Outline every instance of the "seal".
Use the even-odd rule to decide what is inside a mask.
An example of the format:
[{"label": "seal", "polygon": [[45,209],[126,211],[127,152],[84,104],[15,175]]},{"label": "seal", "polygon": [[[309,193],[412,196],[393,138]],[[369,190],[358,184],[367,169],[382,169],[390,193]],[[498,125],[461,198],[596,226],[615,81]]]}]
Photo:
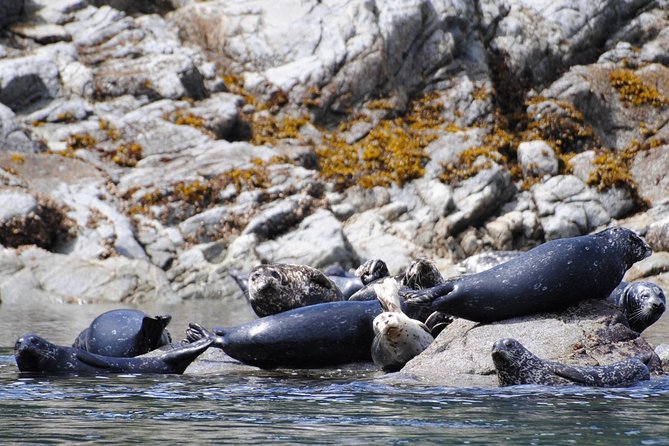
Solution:
[{"label": "seal", "polygon": [[190,364],[216,340],[216,336],[201,327],[197,342],[177,344],[174,348],[156,356],[142,356],[129,358],[113,357],[104,356],[88,352],[79,348],[72,347],[58,346],[35,334],[27,334],[18,339],[15,344],[15,357],[18,367],[21,372],[48,374],[78,374],[82,375],[116,373],[151,374],[182,374]]},{"label": "seal", "polygon": [[425,325],[417,320],[409,318],[402,310],[399,294],[399,284],[393,278],[386,278],[380,283],[374,284],[376,295],[384,311],[373,319],[373,327],[375,335],[371,349],[372,361],[385,372],[392,372],[399,371],[410,360],[426,349],[434,339]]},{"label": "seal", "polygon": [[521,343],[514,339],[507,338],[496,341],[492,349],[492,357],[498,376],[500,386],[505,386],[527,384],[550,385],[577,385],[599,387],[621,387],[630,386],[640,381],[650,379],[650,373],[647,364],[651,360],[652,354],[639,358],[630,358],[605,366],[574,366],[540,359],[524,347]]},{"label": "seal", "polygon": [[428,305],[434,310],[477,322],[490,322],[537,313],[560,310],[587,298],[605,299],[621,281],[626,270],[634,263],[650,255],[651,251],[648,245],[630,229],[615,227],[594,234],[548,241],[502,264],[480,273],[460,276],[431,288],[416,291],[404,290],[400,292],[409,302]]},{"label": "seal", "polygon": [[362,280],[353,273],[347,271],[340,267],[331,267],[323,271],[323,272],[328,278],[334,282],[334,283],[342,293],[344,300],[347,300],[354,294],[364,286]]},{"label": "seal", "polygon": [[636,332],[640,333],[653,324],[661,317],[666,308],[666,298],[662,288],[651,282],[633,282],[629,283],[623,281],[612,291],[607,300],[619,308],[627,318],[630,328]]},{"label": "seal", "polygon": [[[372,301],[351,301],[331,302],[302,307],[257,319],[243,324],[231,327],[214,327],[213,332],[220,337],[212,346],[222,349],[226,354],[242,363],[268,369],[281,367],[298,368],[311,368],[331,366],[349,363],[371,361],[371,346],[375,336],[373,329],[373,319],[383,311],[377,299]],[[187,330],[187,341],[195,341],[200,339],[198,324],[191,324],[195,331]]]},{"label": "seal", "polygon": [[255,313],[261,317],[272,315],[297,308],[326,302],[343,301],[343,295],[333,282],[319,270],[305,265],[283,264],[270,264],[256,266],[249,275],[248,286],[248,299]]},{"label": "seal", "polygon": [[[363,287],[355,293],[349,297],[349,300],[355,301],[372,300],[377,299],[372,285],[378,281],[390,276],[386,263],[380,259],[370,259],[365,262],[356,269],[355,274],[361,280]],[[397,281],[401,279],[401,275],[395,277]]]},{"label": "seal", "polygon": [[105,356],[118,357],[131,357],[138,356],[170,343],[171,339],[169,332],[164,329],[172,319],[170,315],[151,317],[139,310],[127,309],[119,309],[106,312],[100,315],[93,320],[88,328],[84,329],[74,341],[73,347],[82,349],[89,352]]}]

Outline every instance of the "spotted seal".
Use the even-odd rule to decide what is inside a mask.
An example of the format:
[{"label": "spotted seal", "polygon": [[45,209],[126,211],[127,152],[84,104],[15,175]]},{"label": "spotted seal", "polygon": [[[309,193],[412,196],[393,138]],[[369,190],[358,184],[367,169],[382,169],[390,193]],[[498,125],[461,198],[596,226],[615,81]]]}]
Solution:
[{"label": "spotted seal", "polygon": [[153,317],[148,316],[142,311],[130,309],[119,309],[106,312],[100,315],[93,320],[88,328],[84,329],[74,341],[73,347],[82,349],[91,353],[115,357],[132,357],[144,354],[171,342],[171,337],[165,328],[171,320],[171,315],[164,315]]},{"label": "spotted seal", "polygon": [[250,273],[248,283],[248,299],[254,311],[258,316],[262,317],[279,313],[300,307],[327,302],[342,301],[343,295],[333,282],[319,270],[305,265],[283,264],[270,264],[256,266]]},{"label": "spotted seal", "polygon": [[640,333],[658,320],[662,315],[666,308],[666,298],[662,288],[651,282],[621,282],[611,293],[607,299],[611,303],[619,307],[627,319],[631,329]]},{"label": "spotted seal", "polygon": [[538,246],[502,264],[480,273],[461,276],[431,288],[420,290],[404,290],[400,292],[410,302],[428,305],[434,310],[477,322],[491,322],[535,313],[560,310],[581,300],[589,298],[605,299],[620,282],[626,270],[634,263],[650,255],[651,251],[648,245],[630,229],[615,227],[590,235],[553,240]]},{"label": "spotted seal", "polygon": [[[376,299],[374,291],[373,284],[380,280],[390,276],[390,274],[386,263],[380,259],[370,259],[365,262],[356,269],[355,274],[360,279],[363,284],[363,287],[355,293],[349,297],[349,300],[356,301],[372,300]],[[401,275],[396,277],[396,281],[401,279]]]},{"label": "spotted seal", "polygon": [[15,357],[18,367],[21,372],[48,374],[95,374],[118,373],[155,374],[182,374],[191,363],[212,344],[217,337],[210,332],[200,327],[200,331],[197,342],[177,344],[174,348],[154,356],[141,356],[129,358],[102,356],[74,347],[58,346],[35,334],[27,334],[18,339],[15,344]]},{"label": "spotted seal", "polygon": [[410,318],[402,312],[399,294],[399,284],[393,278],[386,278],[380,283],[374,283],[376,295],[384,311],[373,319],[373,327],[375,335],[371,350],[373,362],[387,372],[394,372],[399,370],[410,360],[426,349],[434,339],[425,325],[417,320]]},{"label": "spotted seal", "polygon": [[621,387],[633,385],[639,381],[650,379],[650,372],[647,364],[653,355],[649,354],[641,358],[630,358],[605,366],[579,366],[567,365],[552,361],[542,360],[525,348],[521,343],[514,339],[507,338],[496,341],[492,349],[492,357],[498,376],[500,386],[505,386],[527,384],[550,385],[576,385],[600,387]]}]

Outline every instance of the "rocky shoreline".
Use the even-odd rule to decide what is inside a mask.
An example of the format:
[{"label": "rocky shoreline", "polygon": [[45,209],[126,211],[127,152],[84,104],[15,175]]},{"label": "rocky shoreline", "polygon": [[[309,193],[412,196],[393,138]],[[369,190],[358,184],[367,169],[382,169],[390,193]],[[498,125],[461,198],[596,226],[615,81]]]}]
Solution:
[{"label": "rocky shoreline", "polygon": [[589,233],[607,226],[624,225],[643,235],[656,253],[629,272],[626,280],[649,279],[666,289],[669,281],[669,13],[663,2],[598,0],[575,8],[570,1],[534,2],[519,0],[369,2],[360,0],[245,2],[170,0],[160,1],[0,0],[0,245],[0,297],[4,305],[26,299],[73,303],[112,302],[122,304],[239,298],[239,290],[227,271],[247,271],[261,262],[301,263],[320,268],[335,265],[351,268],[370,258],[383,258],[394,274],[419,257],[433,258],[445,276],[459,274],[458,262],[483,251],[529,248],[550,239]]}]

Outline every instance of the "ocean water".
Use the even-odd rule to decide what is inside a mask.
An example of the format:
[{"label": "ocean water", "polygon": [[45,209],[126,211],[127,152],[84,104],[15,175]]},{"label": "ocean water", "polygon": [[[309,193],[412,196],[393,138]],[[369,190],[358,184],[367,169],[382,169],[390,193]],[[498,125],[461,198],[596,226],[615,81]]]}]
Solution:
[{"label": "ocean water", "polygon": [[[40,376],[19,374],[11,346],[20,335],[32,331],[60,344],[68,344],[98,314],[113,307],[58,305],[36,306],[2,305],[0,311],[0,443],[24,444],[142,443],[257,444],[536,444],[669,445],[669,378],[657,378],[629,388],[611,389],[529,386],[486,389],[387,384],[373,365],[309,371],[291,370],[265,371],[253,368],[193,375],[148,375]],[[169,328],[177,339],[190,320],[209,325],[233,324],[254,317],[243,302],[225,307],[221,303],[193,302],[170,308],[141,308],[149,313],[171,313],[174,318]],[[664,318],[645,335],[654,345],[667,340],[668,319]]]}]

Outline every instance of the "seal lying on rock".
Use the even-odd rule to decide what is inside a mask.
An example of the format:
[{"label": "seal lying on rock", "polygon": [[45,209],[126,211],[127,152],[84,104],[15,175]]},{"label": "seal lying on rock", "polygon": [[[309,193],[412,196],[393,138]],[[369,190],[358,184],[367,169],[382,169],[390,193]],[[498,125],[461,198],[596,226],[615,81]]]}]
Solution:
[{"label": "seal lying on rock", "polygon": [[662,315],[666,308],[666,298],[662,288],[651,282],[621,282],[613,291],[609,296],[607,300],[621,309],[628,321],[630,328],[636,332],[640,333],[657,321]]},{"label": "seal lying on rock", "polygon": [[171,316],[167,315],[151,317],[141,311],[130,309],[120,309],[106,312],[100,315],[93,320],[89,327],[83,330],[74,341],[73,347],[82,349],[89,352],[105,356],[118,357],[132,357],[144,354],[171,342],[171,338],[165,328],[171,320]]},{"label": "seal lying on rock", "polygon": [[528,384],[549,385],[577,385],[601,387],[621,387],[633,385],[639,381],[650,379],[650,373],[646,364],[652,359],[650,354],[642,358],[631,358],[604,366],[577,366],[567,365],[552,361],[543,360],[534,355],[516,340],[507,338],[497,341],[492,347],[492,357],[498,376],[500,386]]},{"label": "seal lying on rock", "polygon": [[[386,264],[382,259],[370,259],[365,262],[356,269],[355,274],[360,279],[363,284],[363,287],[355,293],[349,297],[349,300],[356,301],[373,300],[377,298],[374,293],[373,284],[385,278],[390,277],[390,274]],[[402,275],[395,276],[396,280],[400,280]]]},{"label": "seal lying on rock", "polygon": [[629,229],[618,227],[607,229],[596,234],[549,241],[522,254],[507,262],[480,273],[461,276],[431,288],[416,291],[408,290],[401,292],[411,303],[431,304],[432,309],[477,322],[491,322],[534,313],[559,310],[587,298],[605,299],[620,282],[626,270],[634,263],[650,255],[651,249],[642,239]]},{"label": "seal lying on rock", "polygon": [[115,373],[158,374],[182,374],[191,363],[212,344],[216,338],[213,334],[199,327],[198,341],[190,343],[177,344],[174,348],[156,356],[125,358],[104,356],[88,352],[79,348],[60,346],[51,343],[43,338],[33,334],[24,335],[15,342],[15,359],[20,371],[49,374],[92,374]]},{"label": "seal lying on rock", "polygon": [[322,272],[331,280],[332,280],[337,287],[341,292],[345,300],[347,300],[356,292],[361,289],[364,285],[360,277],[358,277],[354,274],[340,267],[336,266],[327,268]]},{"label": "seal lying on rock", "polygon": [[402,312],[400,300],[398,293],[399,285],[393,278],[386,278],[383,282],[374,284],[376,295],[384,311],[373,319],[373,327],[375,335],[371,350],[372,358],[375,364],[387,372],[399,371],[407,362],[426,349],[434,339],[425,325],[417,320],[410,318]]},{"label": "seal lying on rock", "polygon": [[305,265],[281,264],[272,264],[268,265],[260,265],[254,268],[249,276],[248,285],[248,299],[254,311],[258,316],[262,317],[279,313],[300,307],[328,302],[343,301],[343,295],[333,282],[319,270]]}]

